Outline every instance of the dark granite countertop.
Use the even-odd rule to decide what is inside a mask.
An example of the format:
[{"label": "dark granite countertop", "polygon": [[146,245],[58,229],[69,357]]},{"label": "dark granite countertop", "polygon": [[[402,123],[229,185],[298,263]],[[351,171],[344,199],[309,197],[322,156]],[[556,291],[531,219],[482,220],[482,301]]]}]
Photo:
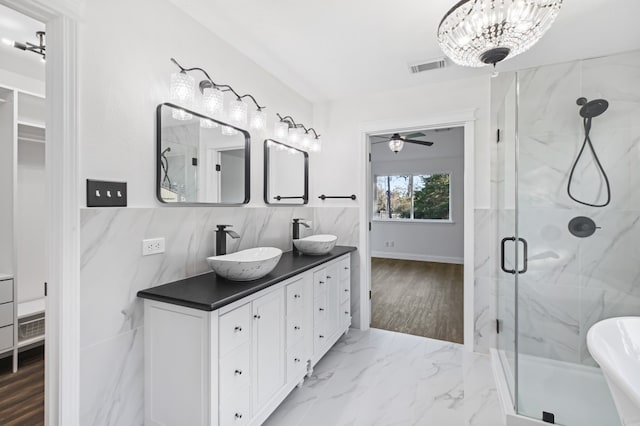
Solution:
[{"label": "dark granite countertop", "polygon": [[213,311],[266,288],[348,253],[356,251],[356,247],[344,246],[336,246],[329,254],[320,256],[295,255],[290,251],[284,252],[279,262],[273,271],[261,279],[246,282],[232,281],[219,277],[213,272],[207,273],[143,290],[137,293],[138,297],[144,298],[206,311]]}]

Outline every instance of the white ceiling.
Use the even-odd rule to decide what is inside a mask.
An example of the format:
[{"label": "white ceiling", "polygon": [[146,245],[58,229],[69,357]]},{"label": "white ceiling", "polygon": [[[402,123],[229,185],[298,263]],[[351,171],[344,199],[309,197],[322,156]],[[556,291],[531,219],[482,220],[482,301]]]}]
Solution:
[{"label": "white ceiling", "polygon": [[[384,90],[403,88],[490,72],[489,68],[471,69],[456,66],[415,75],[408,72],[408,63],[444,56],[437,45],[436,32],[440,19],[457,0],[229,0],[169,0],[311,101],[319,101]],[[640,0],[566,0],[555,24],[541,41],[528,52],[498,66],[504,70],[521,68],[601,55],[640,48]]]},{"label": "white ceiling", "polygon": [[[0,5],[0,39],[4,38],[21,42],[29,42],[37,44],[36,31],[45,31],[45,25],[42,23],[4,6]],[[25,52],[0,42],[0,67],[24,76],[40,80],[44,80],[45,65],[40,61],[40,56],[32,52]]]}]

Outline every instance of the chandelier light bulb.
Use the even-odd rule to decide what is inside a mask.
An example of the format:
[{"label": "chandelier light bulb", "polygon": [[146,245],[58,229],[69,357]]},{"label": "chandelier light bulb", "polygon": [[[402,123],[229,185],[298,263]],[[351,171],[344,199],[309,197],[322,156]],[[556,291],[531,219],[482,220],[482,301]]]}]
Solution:
[{"label": "chandelier light bulb", "polygon": [[279,121],[275,123],[274,124],[274,139],[279,140],[281,141],[286,139],[288,135],[288,132],[289,126],[288,122],[283,121]]},{"label": "chandelier light bulb", "polygon": [[527,51],[543,36],[553,23],[562,5],[563,0],[468,0],[458,2],[442,19],[437,32],[438,41],[443,52],[455,63],[462,66],[477,67],[493,64]]}]

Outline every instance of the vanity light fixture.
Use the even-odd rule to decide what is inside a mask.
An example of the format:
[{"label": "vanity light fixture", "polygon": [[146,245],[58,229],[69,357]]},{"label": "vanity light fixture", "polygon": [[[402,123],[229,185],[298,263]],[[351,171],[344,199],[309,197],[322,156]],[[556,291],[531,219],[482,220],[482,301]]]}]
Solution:
[{"label": "vanity light fixture", "polygon": [[314,128],[307,128],[301,123],[296,123],[291,116],[282,117],[278,112],[277,116],[280,122],[276,122],[274,126],[274,139],[285,139],[288,135],[288,141],[292,144],[312,152],[317,152],[321,151],[321,140],[319,135]]},{"label": "vanity light fixture", "polygon": [[[256,105],[256,111],[252,113],[252,128],[259,130],[266,126],[266,115],[263,111],[266,107],[259,104],[251,94],[240,95],[230,85],[222,84],[216,84],[205,70],[199,67],[186,68],[179,64],[175,59],[171,58],[172,62],[179,68],[179,72],[172,74],[170,96],[172,103],[188,108],[193,107],[195,96],[195,81],[188,73],[198,71],[205,75],[205,79],[199,82],[198,87],[201,94],[201,108],[205,114],[214,118],[220,118],[224,116],[224,92],[231,92],[235,98],[229,103],[227,117],[231,124],[243,128],[247,127],[248,106],[244,101],[247,97]],[[191,114],[175,112],[177,108],[174,112],[174,118],[186,120],[191,118]],[[238,132],[231,127],[223,126],[222,133],[226,135],[234,135]],[[201,120],[201,126],[206,127],[209,125]],[[176,117],[175,114],[182,116],[182,118]]]},{"label": "vanity light fixture", "polygon": [[44,62],[46,61],[45,31],[37,31],[36,36],[38,39],[38,44],[27,42],[23,43],[8,39],[4,38],[3,37],[2,42],[6,45],[11,46],[24,51],[29,51],[37,54],[41,56],[41,61]]},{"label": "vanity light fixture", "polygon": [[439,25],[437,33],[438,41],[444,53],[458,65],[477,67],[497,63],[509,57],[513,57],[528,50],[541,38],[554,22],[564,0],[460,0],[445,15]]}]

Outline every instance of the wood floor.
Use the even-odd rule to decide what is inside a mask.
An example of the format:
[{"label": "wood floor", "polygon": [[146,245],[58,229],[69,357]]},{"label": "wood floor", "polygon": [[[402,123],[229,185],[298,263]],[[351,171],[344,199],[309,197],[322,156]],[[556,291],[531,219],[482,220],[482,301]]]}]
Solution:
[{"label": "wood floor", "polygon": [[371,327],[459,343],[463,343],[463,265],[390,259],[372,258],[372,316]]},{"label": "wood floor", "polygon": [[44,425],[44,347],[41,346],[21,353],[19,357],[19,367],[18,372],[12,374],[12,358],[8,357],[0,360],[0,426],[29,426]]}]

